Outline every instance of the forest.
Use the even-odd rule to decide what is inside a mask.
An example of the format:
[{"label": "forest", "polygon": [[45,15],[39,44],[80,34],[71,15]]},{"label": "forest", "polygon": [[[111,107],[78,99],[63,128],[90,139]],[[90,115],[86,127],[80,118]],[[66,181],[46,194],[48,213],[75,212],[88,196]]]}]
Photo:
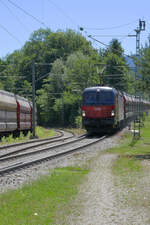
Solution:
[{"label": "forest", "polygon": [[[32,101],[32,67],[34,63],[35,69],[35,81],[36,101],[38,124],[47,127],[81,127],[81,118],[80,111],[82,91],[87,87],[101,85],[110,86],[120,90],[134,95],[136,89],[136,95],[149,100],[150,96],[150,48],[149,43],[145,43],[145,46],[141,48],[139,57],[132,55],[128,56],[124,54],[124,50],[117,39],[113,39],[110,43],[108,48],[103,48],[95,49],[90,41],[89,41],[80,33],[69,29],[65,31],[60,30],[53,32],[49,29],[40,29],[33,32],[28,40],[20,50],[16,50],[11,54],[5,56],[5,58],[0,59],[0,89],[15,93],[25,97]],[[128,58],[134,62],[133,66],[131,67],[129,62]]]}]

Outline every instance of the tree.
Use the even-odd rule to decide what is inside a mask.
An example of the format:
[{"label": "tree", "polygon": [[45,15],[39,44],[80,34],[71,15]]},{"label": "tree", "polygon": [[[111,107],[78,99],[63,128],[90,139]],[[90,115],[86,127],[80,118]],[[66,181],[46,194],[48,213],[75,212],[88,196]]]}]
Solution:
[{"label": "tree", "polygon": [[67,71],[66,79],[67,85],[68,90],[79,89],[77,90],[83,91],[84,88],[91,86],[97,85],[99,82],[99,78],[96,70],[96,66],[97,62],[95,59],[94,63],[91,58],[89,56],[85,56],[82,52],[77,52],[68,56],[66,63]]},{"label": "tree", "polygon": [[39,106],[40,110],[38,114],[42,121],[44,121],[44,123],[59,124],[61,119],[58,118],[62,118],[59,116],[62,110],[62,98],[64,90],[64,77],[65,67],[63,62],[61,59],[57,59],[52,65],[52,68],[50,73],[49,74],[48,78],[45,79],[41,89],[38,91],[37,92],[38,95],[37,102]]},{"label": "tree", "polygon": [[141,55],[140,58],[137,63],[139,69],[137,73],[141,75],[140,90],[142,93],[145,92],[148,98],[149,97],[150,97],[150,69],[150,49],[149,45],[146,45],[145,48],[144,47],[141,51]]},{"label": "tree", "polygon": [[129,75],[128,77],[129,69],[126,63],[125,59],[123,55],[123,50],[120,43],[116,40],[112,40],[110,44],[109,50],[108,48],[106,51],[106,53],[104,53],[103,64],[105,65],[105,69],[103,73],[102,79],[103,85],[106,85],[114,87],[119,90],[123,91],[127,91],[128,89],[128,81]]},{"label": "tree", "polygon": [[116,39],[113,39],[110,43],[109,51],[118,56],[122,58],[123,56],[124,51],[122,47],[120,42]]}]

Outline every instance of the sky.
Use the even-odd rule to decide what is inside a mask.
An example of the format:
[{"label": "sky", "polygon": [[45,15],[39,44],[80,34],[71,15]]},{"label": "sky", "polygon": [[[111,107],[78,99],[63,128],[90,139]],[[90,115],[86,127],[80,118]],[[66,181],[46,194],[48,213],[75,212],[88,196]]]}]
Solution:
[{"label": "sky", "polygon": [[[21,49],[24,45],[26,41],[28,41],[32,33],[40,28],[49,28],[54,32],[61,30],[72,29],[77,32],[80,32],[79,28],[83,27],[84,29],[82,33],[88,40],[90,40],[95,48],[106,48],[112,39],[117,38],[121,43],[124,50],[125,54],[134,54],[136,50],[136,41],[135,37],[129,37],[126,35],[136,35],[135,28],[136,30],[139,24],[139,19],[146,22],[146,31],[141,31],[140,38],[140,44],[144,46],[147,41],[148,43],[148,37],[150,33],[150,0],[144,0],[140,1],[134,0],[64,0],[0,0],[0,58],[4,58],[8,54],[14,53],[13,51]],[[88,37],[89,35],[105,44],[105,45],[93,40]]]}]

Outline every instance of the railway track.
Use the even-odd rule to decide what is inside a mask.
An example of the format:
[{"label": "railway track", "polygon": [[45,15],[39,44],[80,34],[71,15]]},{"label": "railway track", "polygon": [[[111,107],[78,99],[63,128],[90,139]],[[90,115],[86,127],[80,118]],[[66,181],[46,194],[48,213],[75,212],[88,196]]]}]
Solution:
[{"label": "railway track", "polygon": [[16,147],[19,147],[19,149],[15,149],[10,151],[5,154],[1,154],[0,157],[0,173],[1,177],[4,174],[24,168],[30,166],[41,163],[41,162],[49,160],[70,154],[76,151],[81,150],[86,147],[102,140],[106,137],[104,136],[100,138],[89,138],[85,136],[76,137],[72,135],[69,135],[71,136],[58,138],[54,140],[47,140],[37,143],[35,141],[34,145],[26,146],[22,145]]},{"label": "railway track", "polygon": [[13,155],[16,155],[20,153],[31,149],[32,148],[39,147],[43,145],[55,143],[61,141],[59,142],[66,140],[70,139],[70,138],[74,137],[74,134],[62,131],[59,131],[59,135],[51,138],[41,139],[29,141],[23,143],[19,143],[5,146],[1,146],[0,149],[0,159]]},{"label": "railway track", "polygon": [[[45,141],[54,140],[58,139],[64,136],[64,132],[60,130],[56,130],[57,134],[53,137],[42,139],[34,139],[24,142],[17,143],[5,145],[0,146],[0,155],[2,151],[5,150],[12,149],[16,147],[21,146],[29,145],[33,143],[34,145],[34,143],[38,143],[42,142],[41,143]],[[73,137],[73,134],[72,135]]]}]

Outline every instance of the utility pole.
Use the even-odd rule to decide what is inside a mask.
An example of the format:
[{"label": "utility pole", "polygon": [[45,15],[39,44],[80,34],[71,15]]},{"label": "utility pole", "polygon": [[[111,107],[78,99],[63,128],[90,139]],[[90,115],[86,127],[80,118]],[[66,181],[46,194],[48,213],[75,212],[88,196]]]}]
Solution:
[{"label": "utility pole", "polygon": [[37,138],[35,130],[36,124],[36,111],[35,96],[35,86],[36,82],[37,82],[42,79],[48,75],[50,74],[48,73],[46,74],[39,78],[40,79],[35,80],[35,66],[38,65],[44,66],[51,65],[51,63],[36,63],[33,59],[32,62],[32,138]]},{"label": "utility pole", "polygon": [[33,138],[36,138],[35,131],[35,63],[36,62],[32,61],[32,132]]},{"label": "utility pole", "polygon": [[[139,19],[139,27],[138,25],[137,29],[135,29],[136,34],[134,35],[127,35],[130,37],[136,37],[136,58],[138,59],[140,56],[140,35],[141,31],[145,31],[146,24],[145,21],[143,21]],[[136,117],[134,120],[134,139],[136,135],[135,126],[137,120],[139,124],[138,129],[138,134],[140,138],[140,128],[141,124],[140,113],[140,99],[141,99],[139,95],[139,100],[138,98],[139,102],[137,112],[139,118],[137,119]],[[138,66],[136,62],[135,75],[135,97],[137,97],[136,83],[137,77]]]},{"label": "utility pole", "polygon": [[128,35],[128,37],[136,37],[136,56],[139,56],[140,54],[140,35],[141,31],[145,31],[146,23],[146,22],[139,19],[139,27],[136,28],[138,29],[135,29],[136,34],[134,35]]}]

